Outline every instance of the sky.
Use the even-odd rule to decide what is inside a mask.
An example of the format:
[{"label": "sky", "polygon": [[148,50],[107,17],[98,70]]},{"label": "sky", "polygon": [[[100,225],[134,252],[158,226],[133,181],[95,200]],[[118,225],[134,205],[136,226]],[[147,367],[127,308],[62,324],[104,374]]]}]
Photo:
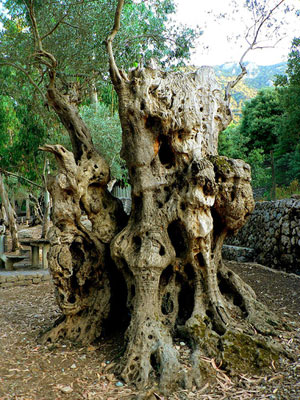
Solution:
[{"label": "sky", "polygon": [[[230,8],[230,4],[233,0],[174,0],[177,6],[175,21],[193,27],[199,26],[204,33],[199,39],[190,63],[197,66],[204,65],[217,65],[229,62],[239,62],[242,54],[248,46],[245,40],[245,32],[252,22],[250,15],[242,6],[245,0],[235,0],[239,7]],[[268,65],[286,61],[290,50],[291,42],[294,37],[300,37],[300,14],[297,16],[295,12],[283,13],[284,6],[288,5],[300,10],[300,0],[284,0],[283,4],[276,11],[273,15],[280,21],[284,22],[280,32],[280,37],[283,38],[274,48],[265,48],[261,50],[255,50],[248,53],[244,61],[249,61],[254,62],[259,65]],[[271,8],[281,0],[266,0]],[[216,16],[221,13],[227,14],[225,18],[217,18]],[[269,46],[273,46],[276,40],[265,42]],[[2,7],[2,0],[0,0],[0,12]],[[268,32],[271,33],[271,27]]]},{"label": "sky", "polygon": [[[204,32],[201,37],[191,61],[195,65],[217,65],[229,62],[238,62],[247,46],[244,35],[238,39],[233,39],[237,36],[246,31],[246,28],[251,26],[251,19],[249,14],[242,6],[244,0],[237,0],[238,6],[234,9],[234,13],[230,13],[230,0],[175,0],[177,7],[176,20],[191,27],[199,26]],[[300,0],[285,0],[283,4],[279,7],[273,15],[284,24],[281,26],[280,38],[285,37],[273,49],[267,48],[260,50],[252,50],[244,60],[254,62],[259,65],[268,65],[286,61],[290,50],[291,41],[295,37],[300,37],[300,17],[294,12],[283,13],[284,5],[293,6],[300,11]],[[214,18],[219,13],[227,13],[231,14],[224,18]],[[280,0],[269,0],[271,9]],[[277,39],[265,43],[269,46],[273,46]],[[271,27],[267,31],[271,33]],[[234,38],[228,41],[228,37]],[[207,50],[204,46],[208,46]]]}]

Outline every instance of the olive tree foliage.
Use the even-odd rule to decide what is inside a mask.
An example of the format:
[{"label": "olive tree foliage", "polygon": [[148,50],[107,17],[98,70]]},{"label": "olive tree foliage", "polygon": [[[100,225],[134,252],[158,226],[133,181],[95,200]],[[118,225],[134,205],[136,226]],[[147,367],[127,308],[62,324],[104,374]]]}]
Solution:
[{"label": "olive tree foliage", "polygon": [[[55,55],[58,67],[57,74],[65,90],[72,90],[70,81],[78,88],[86,89],[93,82],[101,81],[107,76],[108,66],[104,42],[109,32],[110,23],[114,15],[115,1],[96,0],[75,1],[71,0],[59,1],[48,1],[34,0],[36,18],[39,24],[40,37],[44,47]],[[123,18],[125,28],[116,43],[117,61],[125,68],[132,67],[143,57],[143,61],[154,57],[169,65],[189,57],[193,42],[200,32],[184,27],[173,26],[167,23],[170,14],[174,13],[175,9],[173,0],[151,1],[136,3],[130,0],[125,3]],[[39,80],[46,78],[46,67],[37,63],[33,56],[35,49],[30,26],[30,20],[27,7],[32,1],[20,0],[15,1],[6,0],[3,5],[8,9],[9,17],[1,16],[4,29],[1,35],[1,54],[0,63],[12,64],[25,74],[32,76],[33,72],[37,73]],[[37,85],[41,85],[40,81],[34,81]]]},{"label": "olive tree foliage", "polygon": [[[81,1],[44,1],[34,0],[34,7],[40,38],[47,51],[54,54],[57,62],[56,75],[56,83],[61,91],[66,95],[78,106],[85,104],[81,112],[85,120],[92,128],[93,136],[97,129],[107,145],[101,140],[102,151],[108,162],[112,164],[112,175],[120,179],[123,175],[123,164],[119,157],[120,143],[120,126],[115,115],[108,116],[109,112],[104,106],[100,106],[94,115],[92,108],[88,111],[92,90],[98,92],[99,101],[106,103],[113,113],[117,110],[116,96],[112,94],[112,88],[108,80],[108,65],[104,41],[108,34],[116,2],[104,0],[96,1],[91,0]],[[38,146],[44,142],[51,143],[60,142],[70,150],[71,143],[58,121],[55,113],[49,113],[46,107],[45,88],[49,83],[47,71],[49,64],[36,62],[36,50],[28,8],[32,2],[20,0],[7,0],[2,3],[8,11],[0,16],[4,28],[0,32],[1,53],[0,54],[1,92],[7,96],[13,104],[12,108],[15,112],[22,107],[27,109],[35,111],[37,119],[41,119],[43,127],[37,125],[31,132],[27,131],[27,138],[34,148],[26,149],[26,162],[29,167],[33,163],[41,166],[40,170],[35,174],[21,167],[12,160],[10,164],[5,163],[5,168],[16,169],[38,180],[42,167],[42,155],[37,156]],[[117,61],[126,69],[135,66],[140,62],[145,62],[152,56],[169,66],[182,63],[184,59],[188,59],[195,39],[202,33],[185,27],[172,26],[168,21],[175,8],[173,0],[141,2],[139,5],[132,1],[126,1],[123,17],[125,29],[116,42]],[[9,162],[10,154],[18,154],[11,150],[9,154],[4,152],[3,156]],[[14,147],[18,136],[15,129],[12,143]]]}]

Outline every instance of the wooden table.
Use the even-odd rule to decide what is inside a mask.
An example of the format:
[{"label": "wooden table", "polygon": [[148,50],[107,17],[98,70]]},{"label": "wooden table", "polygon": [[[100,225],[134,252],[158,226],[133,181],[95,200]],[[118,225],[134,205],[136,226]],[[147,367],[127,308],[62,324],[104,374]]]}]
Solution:
[{"label": "wooden table", "polygon": [[[46,269],[48,268],[48,264],[47,255],[50,247],[50,243],[47,239],[41,238],[42,239],[30,240],[21,240],[20,243],[21,244],[25,246],[29,246],[31,249],[31,262],[32,268],[39,268]],[[40,249],[42,249],[42,264],[40,267],[40,262],[39,257]]]}]

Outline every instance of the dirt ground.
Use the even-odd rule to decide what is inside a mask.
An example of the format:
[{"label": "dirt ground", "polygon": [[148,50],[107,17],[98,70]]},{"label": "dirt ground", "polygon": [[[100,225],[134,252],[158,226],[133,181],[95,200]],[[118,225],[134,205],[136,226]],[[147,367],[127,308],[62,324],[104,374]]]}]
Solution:
[{"label": "dirt ground", "polygon": [[[55,302],[52,283],[42,283],[37,285],[0,289],[0,400],[70,400],[94,400],[150,399],[167,400],[154,388],[143,398],[133,387],[125,384],[112,374],[121,350],[118,339],[114,338],[85,347],[70,343],[65,343],[41,345],[39,341],[40,333],[51,326],[60,314]],[[284,332],[278,340],[284,343],[294,354],[295,360],[282,359],[279,365],[274,365],[267,375],[255,376],[237,375],[229,378],[220,368],[217,372],[218,380],[216,386],[206,386],[200,390],[181,390],[171,395],[168,400],[202,399],[207,400],[255,400],[300,400],[300,277],[274,271],[256,264],[241,264],[229,262],[231,268],[254,288],[258,297],[289,324],[291,331]],[[207,359],[213,366],[215,361]]]}]

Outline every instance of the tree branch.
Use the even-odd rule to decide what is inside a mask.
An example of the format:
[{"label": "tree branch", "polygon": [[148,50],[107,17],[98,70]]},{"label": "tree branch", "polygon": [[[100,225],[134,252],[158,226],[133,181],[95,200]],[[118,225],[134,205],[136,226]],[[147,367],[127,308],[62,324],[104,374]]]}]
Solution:
[{"label": "tree branch", "polygon": [[[39,62],[45,65],[51,70],[54,72],[56,67],[57,67],[57,62],[54,56],[50,53],[46,52],[43,48],[42,43],[42,39],[40,36],[38,28],[37,21],[35,15],[34,8],[33,4],[34,0],[28,0],[29,6],[25,0],[24,2],[29,13],[30,18],[33,31],[34,38],[35,44],[36,49],[35,58],[37,58]],[[44,58],[50,60],[50,63],[44,60]]]},{"label": "tree branch", "polygon": [[64,21],[60,22],[65,25],[69,26],[75,29],[78,29],[79,31],[80,27],[74,25],[69,23],[69,22]]},{"label": "tree branch", "polygon": [[62,17],[49,32],[42,37],[41,36],[41,41],[42,41],[47,37],[53,33],[63,21],[67,16],[67,14],[63,15]]},{"label": "tree branch", "polygon": [[4,173],[2,174],[7,175],[13,176],[19,179],[22,179],[32,185],[37,187],[41,189],[44,189],[44,187],[30,180],[15,173],[10,172],[1,168],[0,169],[0,173]]},{"label": "tree branch", "polygon": [[118,0],[118,2],[115,14],[114,25],[112,30],[108,37],[107,36],[106,43],[107,51],[109,56],[110,72],[111,78],[113,82],[114,85],[118,85],[122,83],[123,79],[116,64],[114,56],[112,47],[112,43],[116,35],[120,28],[120,24],[121,12],[124,4],[124,0]]}]

